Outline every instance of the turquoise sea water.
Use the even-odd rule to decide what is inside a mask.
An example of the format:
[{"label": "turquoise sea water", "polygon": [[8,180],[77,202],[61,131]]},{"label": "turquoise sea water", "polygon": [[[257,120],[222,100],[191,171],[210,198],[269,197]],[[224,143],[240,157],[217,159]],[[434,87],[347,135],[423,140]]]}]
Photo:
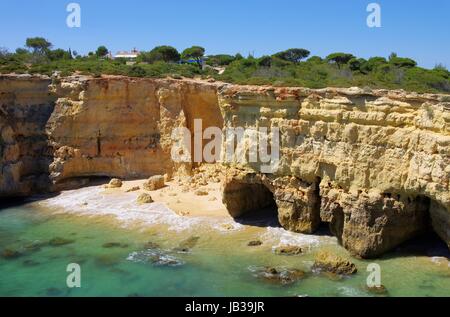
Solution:
[{"label": "turquoise sea water", "polygon": [[[377,296],[366,290],[367,265],[374,262],[380,264],[382,271],[382,283],[388,290],[387,296],[450,296],[450,268],[445,245],[435,241],[424,246],[407,246],[378,260],[366,261],[352,259],[359,269],[355,276],[339,279],[312,272],[311,267],[316,253],[323,249],[348,257],[347,252],[337,244],[335,238],[324,236],[310,236],[294,234],[275,227],[266,227],[260,224],[239,225],[231,230],[221,230],[217,220],[193,222],[186,226],[174,226],[173,219],[166,221],[160,217],[161,223],[141,223],[138,217],[133,220],[141,225],[132,225],[114,217],[61,212],[61,208],[43,206],[42,201],[0,210],[0,249],[4,256],[0,258],[0,296]],[[291,284],[274,283],[262,277],[261,273],[266,266],[275,267],[279,271],[294,269],[304,270],[305,277]],[[69,263],[78,263],[81,268],[81,288],[68,288],[66,284],[67,273],[66,268]],[[297,256],[285,256],[273,254],[274,245],[294,242],[301,245],[305,252]],[[247,247],[248,241],[260,239],[264,243],[257,247]],[[67,244],[60,245],[48,244],[54,238],[64,238]],[[174,249],[188,239],[192,243],[187,250]],[[178,225],[186,220],[180,217]],[[10,257],[4,255],[9,250]]]}]

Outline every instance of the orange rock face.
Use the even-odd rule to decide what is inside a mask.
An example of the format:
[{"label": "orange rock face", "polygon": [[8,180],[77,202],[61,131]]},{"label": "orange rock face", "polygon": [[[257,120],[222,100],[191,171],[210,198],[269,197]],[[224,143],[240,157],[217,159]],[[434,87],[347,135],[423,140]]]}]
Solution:
[{"label": "orange rock face", "polygon": [[178,127],[192,127],[194,119],[202,119],[204,127],[213,126],[222,126],[222,120],[217,103],[216,86],[191,82],[163,80],[119,78],[95,79],[78,79],[69,78],[52,86],[52,90],[59,96],[53,113],[48,123],[47,129],[50,142],[55,154],[50,170],[52,180],[56,183],[75,177],[94,176],[104,176],[124,178],[144,178],[159,174],[173,174],[182,169],[190,171],[190,164],[179,164],[172,161],[171,152],[173,142],[171,138],[173,130]]}]

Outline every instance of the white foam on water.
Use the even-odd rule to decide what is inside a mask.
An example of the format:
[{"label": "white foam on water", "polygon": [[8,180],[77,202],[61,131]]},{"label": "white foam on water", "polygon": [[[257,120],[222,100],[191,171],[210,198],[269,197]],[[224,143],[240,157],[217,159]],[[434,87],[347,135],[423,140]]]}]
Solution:
[{"label": "white foam on water", "polygon": [[242,229],[243,226],[228,220],[220,221],[206,217],[186,217],[180,216],[170,209],[163,203],[139,204],[137,202],[138,193],[130,193],[117,195],[105,193],[103,186],[94,186],[85,188],[63,192],[59,195],[41,202],[39,204],[56,209],[60,209],[55,213],[68,213],[92,216],[113,216],[122,223],[124,227],[138,223],[145,225],[153,225],[160,224],[168,226],[168,230],[175,231],[185,231],[197,226],[206,226],[221,231],[236,231]]},{"label": "white foam on water", "polygon": [[217,223],[212,224],[212,228],[218,231],[223,232],[233,232],[238,231],[243,229],[245,227],[241,224],[237,223],[230,220],[231,221],[225,221]]},{"label": "white foam on water", "polygon": [[341,295],[348,297],[359,297],[368,296],[365,293],[353,287],[345,286],[341,287],[339,287],[338,290]]},{"label": "white foam on water", "polygon": [[167,254],[160,250],[146,250],[144,251],[134,252],[130,254],[127,258],[128,261],[139,263],[150,263],[156,266],[172,266],[172,267],[184,265],[185,262],[171,255]]},{"label": "white foam on water", "polygon": [[332,237],[317,236],[298,233],[288,231],[280,227],[268,227],[265,232],[260,238],[265,242],[273,245],[273,249],[283,246],[289,245],[302,247],[303,249],[308,250],[321,246],[325,244],[336,244],[337,242],[336,238]]},{"label": "white foam on water", "polygon": [[444,257],[435,256],[431,258],[431,262],[432,262],[439,265],[443,265],[448,264],[449,268],[450,266],[450,261],[448,261],[448,259]]},{"label": "white foam on water", "polygon": [[95,216],[114,216],[126,225],[132,223],[141,222],[145,224],[165,224],[169,226],[169,230],[180,231],[185,230],[189,228],[198,221],[198,219],[181,217],[161,203],[144,204],[140,205],[136,202],[138,194],[134,193],[126,195],[121,195],[105,194],[101,186],[96,186],[70,191],[65,191],[58,196],[47,200],[42,203],[50,207],[61,208],[60,213],[71,213]]}]

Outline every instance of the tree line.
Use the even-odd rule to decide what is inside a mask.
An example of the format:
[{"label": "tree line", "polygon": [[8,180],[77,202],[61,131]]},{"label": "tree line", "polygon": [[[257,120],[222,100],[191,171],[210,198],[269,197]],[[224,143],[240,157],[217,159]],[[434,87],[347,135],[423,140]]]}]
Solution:
[{"label": "tree line", "polygon": [[[332,53],[325,57],[312,56],[309,50],[302,48],[293,48],[257,58],[251,55],[245,57],[240,54],[231,55],[227,54],[206,55],[206,48],[199,46],[192,46],[180,52],[174,47],[166,45],[156,47],[149,51],[140,52],[133,65],[127,65],[127,59],[109,59],[110,51],[103,45],[84,56],[70,49],[54,49],[52,43],[43,37],[26,38],[24,47],[16,49],[13,54],[4,49],[0,49],[0,73],[11,72],[51,73],[55,71],[61,71],[66,75],[77,71],[98,76],[102,74],[114,74],[141,77],[159,77],[169,75],[179,77],[209,76],[219,80],[242,84],[262,84],[300,86],[318,88],[328,86],[365,86],[377,88],[399,88],[418,91],[450,92],[450,72],[440,63],[433,69],[425,69],[418,66],[416,61],[407,57],[401,57],[394,53],[387,57],[373,57],[366,59],[343,52]],[[215,71],[217,67],[225,69],[220,75]],[[205,64],[211,66],[204,68]]]}]

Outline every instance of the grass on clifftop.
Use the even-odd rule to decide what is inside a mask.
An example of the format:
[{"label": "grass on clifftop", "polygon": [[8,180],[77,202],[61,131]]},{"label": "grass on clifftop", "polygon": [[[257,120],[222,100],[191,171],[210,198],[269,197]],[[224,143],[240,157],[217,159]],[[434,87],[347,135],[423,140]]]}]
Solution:
[{"label": "grass on clifftop", "polygon": [[[313,88],[338,87],[350,87],[354,86],[384,89],[403,89],[409,91],[439,93],[450,93],[450,73],[443,65],[438,65],[433,69],[420,68],[413,59],[398,57],[394,52],[389,58],[375,57],[366,60],[346,53],[334,53],[324,58],[314,56],[307,59],[311,52],[304,49],[290,49],[273,55],[257,58],[250,56],[245,58],[239,54],[233,56],[224,54],[204,57],[205,48],[194,46],[179,54],[175,48],[168,46],[159,46],[149,52],[141,52],[135,65],[128,65],[125,59],[107,59],[108,49],[102,46],[85,56],[81,56],[74,52],[60,49],[52,50],[51,43],[42,38],[27,39],[26,48],[18,48],[14,54],[0,48],[0,73],[22,73],[51,75],[58,70],[62,76],[68,76],[75,72],[96,77],[103,75],[121,75],[135,77],[150,77],[155,78],[171,76],[175,78],[212,77],[218,80],[238,84],[289,86],[299,86]],[[202,69],[199,65],[205,58],[207,66]],[[225,69],[220,75],[218,69]]]}]

